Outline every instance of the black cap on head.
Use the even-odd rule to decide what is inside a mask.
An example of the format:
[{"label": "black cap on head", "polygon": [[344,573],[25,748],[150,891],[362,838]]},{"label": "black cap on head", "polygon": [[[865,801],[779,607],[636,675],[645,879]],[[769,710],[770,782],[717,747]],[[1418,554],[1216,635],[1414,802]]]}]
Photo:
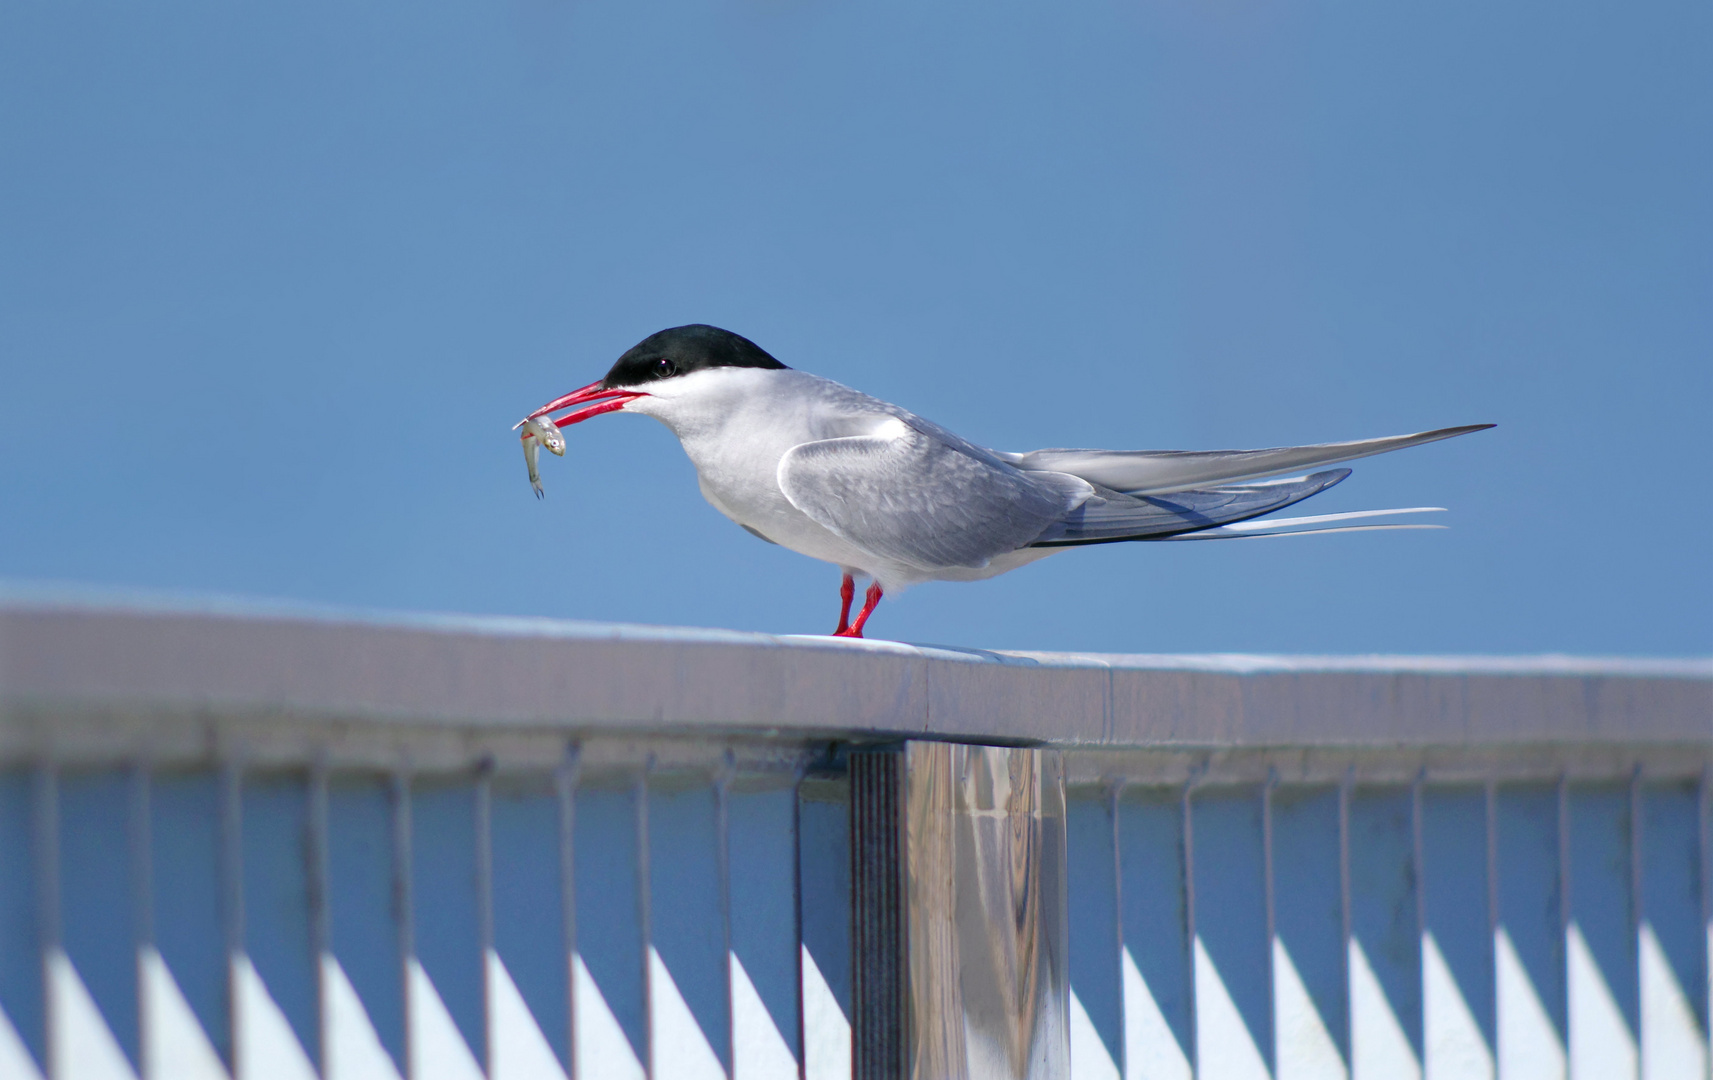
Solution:
[{"label": "black cap on head", "polygon": [[782,369],[787,367],[745,337],[705,324],[693,324],[660,331],[646,338],[621,356],[601,384],[607,389],[636,386],[708,368],[735,367]]}]

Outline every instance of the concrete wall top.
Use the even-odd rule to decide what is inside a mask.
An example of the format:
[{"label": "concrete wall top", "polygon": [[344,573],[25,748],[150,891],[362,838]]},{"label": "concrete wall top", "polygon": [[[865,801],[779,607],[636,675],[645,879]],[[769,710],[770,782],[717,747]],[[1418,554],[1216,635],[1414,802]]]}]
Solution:
[{"label": "concrete wall top", "polygon": [[1713,746],[1713,658],[1678,660],[1562,657],[1426,657],[1188,656],[1027,653],[523,618],[374,614],[222,603],[110,602],[0,594],[0,721],[88,712],[292,717],[301,720],[532,730],[880,737],[917,736],[1084,747],[1352,747],[1578,745]]}]

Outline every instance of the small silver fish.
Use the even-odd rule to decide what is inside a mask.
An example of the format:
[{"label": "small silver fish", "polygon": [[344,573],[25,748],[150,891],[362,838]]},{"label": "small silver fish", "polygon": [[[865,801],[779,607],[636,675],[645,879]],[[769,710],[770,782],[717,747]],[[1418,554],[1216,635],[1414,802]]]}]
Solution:
[{"label": "small silver fish", "polygon": [[536,417],[525,420],[519,425],[522,429],[521,439],[531,485],[538,499],[545,496],[538,469],[539,449],[544,446],[557,457],[565,454],[565,442],[563,434],[549,417]]}]

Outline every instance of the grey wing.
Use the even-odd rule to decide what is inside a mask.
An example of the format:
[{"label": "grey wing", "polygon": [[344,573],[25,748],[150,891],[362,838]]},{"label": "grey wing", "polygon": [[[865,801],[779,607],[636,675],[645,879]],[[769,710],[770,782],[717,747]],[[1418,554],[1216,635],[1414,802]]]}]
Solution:
[{"label": "grey wing", "polygon": [[1290,506],[1337,484],[1351,473],[1347,468],[1321,472],[1302,479],[1178,492],[1166,495],[1132,496],[1103,488],[1039,536],[1031,546],[1056,547],[1138,540],[1163,539],[1239,522]]},{"label": "grey wing", "polygon": [[882,434],[815,441],[795,446],[782,457],[776,479],[787,500],[819,524],[852,543],[883,558],[926,570],[983,566],[992,558],[1028,545],[1092,493],[1091,487],[1071,476],[1028,474],[996,460],[984,460],[901,421],[889,424]]},{"label": "grey wing", "polygon": [[1132,495],[1164,494],[1233,481],[1262,479],[1419,445],[1495,426],[1484,424],[1441,429],[1409,435],[1317,445],[1253,450],[1204,451],[1135,451],[1047,449],[1026,453],[1000,455],[1007,462],[1022,470],[1048,470],[1072,474],[1097,485]]}]

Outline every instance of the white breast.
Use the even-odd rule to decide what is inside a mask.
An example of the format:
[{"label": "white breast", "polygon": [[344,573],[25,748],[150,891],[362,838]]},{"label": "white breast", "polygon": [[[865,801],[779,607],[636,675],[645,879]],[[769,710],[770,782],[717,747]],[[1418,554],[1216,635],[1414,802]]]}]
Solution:
[{"label": "white breast", "polygon": [[900,409],[820,377],[793,370],[721,368],[697,372],[650,386],[650,396],[632,401],[625,410],[655,417],[675,433],[698,473],[700,489],[710,504],[735,522],[801,554],[869,573],[890,576],[875,558],[814,522],[788,501],[776,482],[780,459],[791,448],[805,442],[871,433],[896,419]]}]

